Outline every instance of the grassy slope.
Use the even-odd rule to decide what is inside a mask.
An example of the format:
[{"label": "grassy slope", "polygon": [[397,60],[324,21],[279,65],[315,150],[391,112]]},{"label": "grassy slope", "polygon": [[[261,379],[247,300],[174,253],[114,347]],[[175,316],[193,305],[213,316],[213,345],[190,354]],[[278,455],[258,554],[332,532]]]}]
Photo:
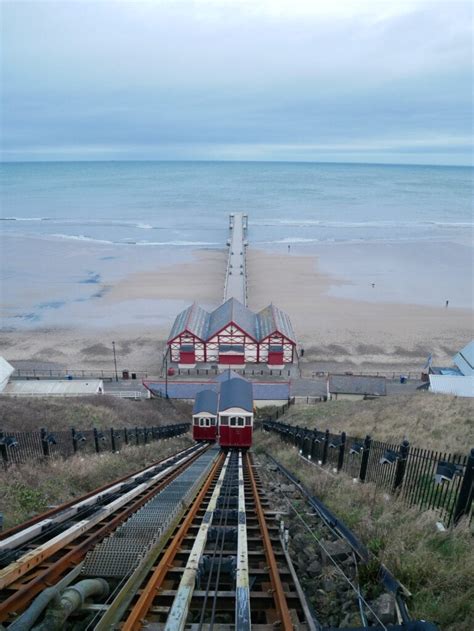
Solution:
[{"label": "grassy slope", "polygon": [[189,434],[185,436],[151,443],[145,446],[124,447],[119,454],[107,453],[75,456],[66,460],[58,459],[47,462],[27,463],[18,467],[12,466],[6,471],[0,469],[0,511],[4,516],[4,528],[8,528],[29,518],[35,514],[45,511],[48,506],[62,503],[84,494],[100,486],[141,468],[189,446],[192,442]]},{"label": "grassy slope", "polygon": [[471,531],[466,523],[459,525],[455,531],[438,533],[435,526],[436,513],[428,511],[421,513],[415,509],[411,509],[382,492],[377,492],[373,484],[356,485],[345,475],[330,475],[300,458],[296,450],[285,445],[274,435],[256,431],[254,437],[255,448],[257,452],[263,447],[288,468],[341,519],[358,534],[361,539],[413,594],[408,604],[413,618],[429,620],[438,624],[441,631],[471,631],[474,617],[474,550]]},{"label": "grassy slope", "polygon": [[2,399],[0,410],[0,426],[1,430],[20,431],[33,431],[45,426],[50,431],[66,430],[73,426],[77,429],[102,428],[114,427],[118,429],[123,427],[146,426],[155,426],[190,421],[192,408],[189,404],[158,399],[135,401],[105,395],[92,397],[54,398]]},{"label": "grassy slope", "polygon": [[398,443],[406,436],[414,446],[443,451],[465,454],[474,446],[474,400],[421,392],[410,395],[392,395],[375,400],[363,401],[332,401],[306,406],[294,406],[280,421],[321,430],[329,428],[331,432],[345,431],[349,436],[362,437],[368,433],[378,440]]}]

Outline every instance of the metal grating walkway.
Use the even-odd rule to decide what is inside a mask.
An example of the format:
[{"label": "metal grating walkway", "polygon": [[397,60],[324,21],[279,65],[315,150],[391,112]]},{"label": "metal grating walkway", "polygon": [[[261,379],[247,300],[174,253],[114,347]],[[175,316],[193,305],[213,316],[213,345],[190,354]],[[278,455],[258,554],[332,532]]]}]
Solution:
[{"label": "metal grating walkway", "polygon": [[150,549],[156,545],[162,535],[190,502],[199,488],[207,473],[218,454],[218,449],[212,449],[204,453],[151,500],[133,515],[110,536],[88,553],[85,560],[82,572],[86,576],[123,578],[131,573],[147,555]]}]

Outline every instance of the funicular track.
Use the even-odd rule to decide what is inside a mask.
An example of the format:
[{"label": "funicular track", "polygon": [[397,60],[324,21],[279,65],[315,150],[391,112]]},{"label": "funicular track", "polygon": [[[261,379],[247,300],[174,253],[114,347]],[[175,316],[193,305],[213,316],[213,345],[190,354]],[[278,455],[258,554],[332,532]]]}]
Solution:
[{"label": "funicular track", "polygon": [[[359,591],[357,574],[359,561],[367,561],[367,555],[349,531],[312,497],[307,497],[301,484],[270,456],[262,470],[262,458],[257,463],[249,452],[196,446],[149,468],[144,482],[143,473],[132,476],[137,488],[145,483],[147,489],[139,489],[132,504],[126,504],[127,481],[116,484],[108,487],[109,500],[124,502],[109,521],[100,522],[81,537],[65,545],[17,576],[18,562],[24,563],[25,541],[34,553],[68,530],[61,507],[47,518],[57,519],[56,527],[62,532],[48,539],[48,529],[40,539],[36,528],[42,520],[4,536],[0,543],[19,542],[17,552],[24,553],[1,571],[4,585],[0,600],[1,621],[9,631],[102,630],[199,631],[232,629],[239,631],[293,630],[298,631],[333,631],[341,626],[348,631],[369,628],[379,631],[391,628],[407,631],[437,631],[430,623],[411,622],[399,592],[401,587],[385,570],[380,580],[395,596],[399,619],[392,628],[378,619]],[[345,579],[355,589],[351,597],[339,582],[334,593],[320,579],[316,593],[304,595],[300,582],[310,561],[323,564],[330,563],[340,566]],[[298,538],[288,534],[292,507],[316,539],[323,539],[323,558],[309,549],[309,561],[292,563],[290,553]],[[291,483],[281,500],[275,496],[282,493],[281,475]],[[343,616],[352,622],[359,617],[358,624],[341,624]],[[89,493],[87,506],[96,496]],[[330,581],[338,583],[333,571]],[[327,527],[332,534],[322,532]]]},{"label": "funicular track", "polygon": [[29,521],[22,527],[18,526],[2,533],[0,541],[0,623],[8,620],[23,610],[37,594],[46,588],[57,583],[84,558],[87,552],[159,492],[203,453],[206,448],[202,446],[193,446],[127,477],[123,477],[84,496],[75,502],[69,502]]},{"label": "funicular track", "polygon": [[[3,569],[4,586],[0,602],[1,622],[15,631],[67,629],[215,629],[262,630],[273,629],[314,629],[305,619],[305,605],[286,560],[277,520],[278,514],[272,510],[262,493],[260,480],[250,455],[237,450],[225,452],[201,447],[190,450],[167,466],[163,462],[160,480],[138,496],[133,508],[127,504],[107,522],[89,530],[83,537],[66,544],[43,561],[38,560],[17,578],[18,561],[14,561]],[[33,553],[44,545],[35,528],[33,536],[30,523],[27,533],[19,528],[2,542],[20,541],[19,549],[25,557],[25,541]],[[91,603],[90,593],[77,597],[93,583],[99,603]],[[70,600],[76,601],[74,612]]]},{"label": "funicular track", "polygon": [[[305,620],[304,607],[285,559],[275,514],[261,495],[261,486],[250,455],[234,450],[221,458],[192,507],[174,535],[170,545],[143,581],[137,594],[121,617],[121,630],[128,631],[144,628],[171,631],[182,629],[234,629],[238,630],[297,629],[311,629]],[[98,628],[110,628],[111,616],[105,625]]]}]

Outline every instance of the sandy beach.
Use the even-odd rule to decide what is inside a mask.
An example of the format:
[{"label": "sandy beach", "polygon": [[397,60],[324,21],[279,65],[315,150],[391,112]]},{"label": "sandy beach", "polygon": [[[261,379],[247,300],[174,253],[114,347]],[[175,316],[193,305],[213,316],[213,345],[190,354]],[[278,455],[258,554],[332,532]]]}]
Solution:
[{"label": "sandy beach", "polygon": [[[321,272],[321,255],[262,251],[250,247],[248,251],[249,307],[258,311],[272,301],[290,315],[300,344],[305,350],[305,362],[309,369],[420,370],[431,352],[435,365],[450,365],[453,354],[473,337],[473,311],[465,308],[386,302],[386,291],[378,291],[377,284],[383,282],[382,267],[375,288],[367,282],[370,300],[355,300],[333,296],[334,291],[353,282],[340,274]],[[200,249],[187,254],[186,262],[166,264],[163,259],[155,269],[140,270],[136,263],[133,270],[107,282],[107,290],[95,297],[92,302],[79,304],[84,317],[68,326],[58,324],[60,313],[47,325],[3,331],[0,337],[0,353],[8,360],[28,360],[52,362],[70,369],[113,369],[112,341],[116,342],[119,368],[158,374],[161,364],[163,345],[176,314],[194,300],[210,309],[222,301],[226,250]]]}]

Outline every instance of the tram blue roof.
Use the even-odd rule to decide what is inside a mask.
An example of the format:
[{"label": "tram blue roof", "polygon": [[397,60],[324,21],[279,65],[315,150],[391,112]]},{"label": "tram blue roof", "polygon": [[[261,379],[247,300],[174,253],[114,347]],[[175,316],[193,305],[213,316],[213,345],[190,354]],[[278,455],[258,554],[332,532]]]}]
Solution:
[{"label": "tram blue roof", "polygon": [[220,386],[219,407],[219,411],[223,411],[232,408],[239,408],[251,412],[253,411],[253,393],[252,384],[247,380],[239,378],[234,378],[222,382]]},{"label": "tram blue roof", "polygon": [[193,410],[193,414],[197,414],[205,412],[212,414],[217,415],[218,401],[218,396],[216,391],[210,389],[202,390],[196,393],[194,405]]}]

